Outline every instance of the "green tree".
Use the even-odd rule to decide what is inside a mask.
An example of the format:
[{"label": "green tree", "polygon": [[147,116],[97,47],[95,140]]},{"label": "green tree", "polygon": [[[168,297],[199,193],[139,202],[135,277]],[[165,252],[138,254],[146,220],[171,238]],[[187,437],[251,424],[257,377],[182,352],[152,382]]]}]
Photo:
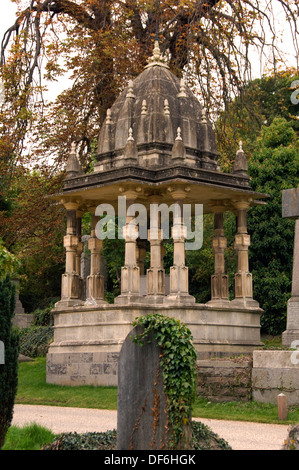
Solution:
[{"label": "green tree", "polygon": [[12,328],[12,318],[14,313],[15,303],[15,288],[8,276],[4,280],[0,280],[0,341],[4,344],[5,356],[5,363],[0,365],[0,449],[2,448],[7,431],[12,421],[14,402],[17,389],[18,375],[18,358],[19,344],[18,333]]},{"label": "green tree", "polygon": [[282,117],[291,123],[292,128],[298,133],[299,131],[299,103],[291,102],[291,96],[294,91],[296,82],[299,78],[298,71],[290,68],[283,71],[276,72],[255,80],[249,82],[235,99],[229,103],[225,112],[221,113],[217,123],[216,130],[218,145],[221,156],[221,164],[224,170],[230,171],[235,157],[235,149],[232,143],[238,143],[241,139],[243,142],[243,147],[250,158],[255,149],[256,145],[256,140],[265,125],[270,126],[275,117]]},{"label": "green tree", "polygon": [[248,216],[248,230],[251,235],[250,261],[254,282],[254,295],[264,310],[261,321],[263,329],[270,334],[279,334],[285,329],[286,307],[291,291],[291,287],[294,235],[294,221],[287,219],[283,219],[281,214],[282,208],[282,190],[297,187],[299,180],[299,141],[291,124],[284,118],[274,118],[271,125],[263,128],[254,153],[249,163],[249,172],[252,179],[251,186],[254,191],[265,193],[269,195],[266,205],[258,206],[250,209]]}]

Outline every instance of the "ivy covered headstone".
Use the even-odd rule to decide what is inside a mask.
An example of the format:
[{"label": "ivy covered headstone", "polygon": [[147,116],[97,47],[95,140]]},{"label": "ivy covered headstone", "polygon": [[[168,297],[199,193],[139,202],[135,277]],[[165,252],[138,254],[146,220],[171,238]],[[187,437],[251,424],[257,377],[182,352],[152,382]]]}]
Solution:
[{"label": "ivy covered headstone", "polygon": [[140,317],[135,323],[135,327],[127,337],[122,347],[119,359],[118,382],[117,450],[133,450],[190,449],[192,436],[191,423],[191,407],[195,389],[195,367],[196,353],[191,342],[190,332],[185,325],[174,319],[157,314]]}]

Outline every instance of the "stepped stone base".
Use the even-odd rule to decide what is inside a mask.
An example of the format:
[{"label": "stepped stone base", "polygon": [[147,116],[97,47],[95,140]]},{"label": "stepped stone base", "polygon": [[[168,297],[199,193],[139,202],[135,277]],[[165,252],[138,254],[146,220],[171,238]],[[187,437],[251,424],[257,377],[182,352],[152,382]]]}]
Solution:
[{"label": "stepped stone base", "polygon": [[206,304],[180,305],[179,307],[168,305],[116,305],[108,304],[94,308],[80,307],[54,311],[54,341],[50,346],[47,358],[47,382],[65,385],[117,385],[117,370],[118,356],[125,338],[132,329],[132,323],[137,317],[153,313],[160,313],[180,320],[185,323],[192,333],[194,346],[200,359],[208,359],[215,356],[225,356],[250,353],[260,345],[260,316],[263,311],[259,308],[232,308],[231,302],[222,307],[213,307]]}]

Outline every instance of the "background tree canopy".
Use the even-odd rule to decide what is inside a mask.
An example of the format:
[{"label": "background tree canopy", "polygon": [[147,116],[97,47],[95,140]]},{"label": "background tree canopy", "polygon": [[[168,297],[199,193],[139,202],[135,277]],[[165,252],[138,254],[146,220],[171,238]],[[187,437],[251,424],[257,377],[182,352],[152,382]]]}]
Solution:
[{"label": "background tree canopy", "polygon": [[[257,0],[189,0],[132,0],[126,1],[92,0],[12,0],[18,7],[16,21],[7,30],[2,40],[0,76],[3,85],[0,115],[0,234],[7,249],[21,260],[21,297],[28,312],[38,306],[37,301],[59,295],[64,259],[62,239],[65,229],[65,213],[43,196],[60,190],[64,165],[72,140],[77,143],[81,163],[85,171],[92,171],[92,163],[96,150],[98,133],[106,112],[127,82],[142,71],[152,51],[154,39],[158,31],[160,46],[173,72],[179,76],[184,75],[190,87],[203,103],[215,124],[222,170],[230,172],[240,138],[248,157],[253,189],[271,194],[271,203],[267,207],[251,210],[249,214],[249,228],[252,233],[251,261],[254,272],[255,295],[265,309],[264,327],[276,332],[282,330],[290,282],[290,265],[292,258],[292,222],[281,221],[281,189],[295,186],[298,154],[298,106],[290,103],[291,85],[298,78],[298,62],[286,67],[280,45],[279,20],[284,20],[284,34],[289,33],[288,48],[298,60],[298,23],[299,5],[297,0],[273,0],[264,3]],[[204,247],[199,252],[187,253],[190,276],[190,291],[202,303],[210,299],[210,276],[213,270],[213,253],[211,247],[213,220],[205,217]],[[108,286],[117,294],[123,249],[107,242],[103,252],[107,255]],[[229,245],[226,255],[227,268],[231,284],[235,270],[233,243],[235,224],[233,216],[226,216],[225,227]],[[47,88],[53,89],[64,76],[69,78],[68,87],[52,102],[47,102]],[[251,81],[252,65],[256,68],[259,57],[268,67],[266,76]],[[166,244],[165,265],[171,264],[171,244]],[[269,287],[278,294],[274,300],[266,296]],[[281,248],[278,239],[286,234],[287,243]],[[274,315],[278,320],[272,329]]]},{"label": "background tree canopy", "polygon": [[[214,115],[249,81],[252,63],[256,66],[258,55],[256,51],[264,52],[276,72],[283,58],[278,46],[281,32],[277,31],[278,19],[285,18],[284,34],[292,32],[293,42],[288,47],[298,53],[297,34],[297,25],[299,6],[297,0],[274,0],[262,3],[258,0],[188,0],[140,0],[118,1],[104,0],[13,0],[19,6],[16,21],[7,31],[2,41],[1,60],[1,77],[4,84],[4,99],[2,121],[3,140],[0,150],[6,165],[6,170],[11,170],[17,161],[30,159],[31,164],[51,164],[52,172],[64,162],[72,140],[80,144],[81,163],[85,166],[89,164],[99,129],[106,112],[130,77],[135,77],[143,68],[151,53],[157,26],[162,51],[168,57],[170,68],[177,76],[186,71],[188,83],[199,96],[210,113]],[[41,95],[47,85],[53,87],[57,79],[67,74],[71,79],[71,87],[63,92],[53,105],[45,103]],[[29,152],[24,147],[29,132],[31,147]],[[255,49],[254,60],[251,53]]]}]

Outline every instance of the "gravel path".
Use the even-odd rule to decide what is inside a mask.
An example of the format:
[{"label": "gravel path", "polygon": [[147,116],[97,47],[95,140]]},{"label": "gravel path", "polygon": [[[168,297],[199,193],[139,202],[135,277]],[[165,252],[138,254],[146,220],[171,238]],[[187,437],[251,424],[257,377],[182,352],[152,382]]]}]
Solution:
[{"label": "gravel path", "polygon": [[[14,409],[13,424],[21,426],[34,422],[51,429],[54,433],[69,432],[85,433],[86,432],[104,432],[108,430],[116,428],[117,418],[117,412],[108,410],[88,409],[48,406],[19,405],[15,405]],[[245,422],[203,419],[198,420],[209,426],[214,432],[227,441],[234,450],[280,450],[288,433],[288,425],[276,425]]]}]

